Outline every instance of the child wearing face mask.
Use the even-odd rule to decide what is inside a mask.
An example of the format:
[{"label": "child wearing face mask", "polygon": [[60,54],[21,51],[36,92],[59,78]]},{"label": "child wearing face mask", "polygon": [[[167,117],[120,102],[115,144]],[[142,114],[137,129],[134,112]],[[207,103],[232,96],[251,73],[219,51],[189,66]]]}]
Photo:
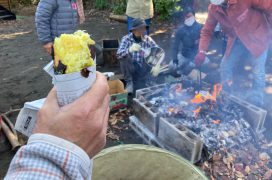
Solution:
[{"label": "child wearing face mask", "polygon": [[[202,25],[195,20],[195,14],[192,8],[188,7],[184,10],[184,22],[178,29],[175,34],[175,37],[172,49],[173,66],[174,68],[175,69],[183,74],[189,74],[194,67],[194,58],[198,51],[198,43],[200,38],[200,34],[202,27]],[[180,50],[180,46],[181,48],[182,46],[181,51]]]}]

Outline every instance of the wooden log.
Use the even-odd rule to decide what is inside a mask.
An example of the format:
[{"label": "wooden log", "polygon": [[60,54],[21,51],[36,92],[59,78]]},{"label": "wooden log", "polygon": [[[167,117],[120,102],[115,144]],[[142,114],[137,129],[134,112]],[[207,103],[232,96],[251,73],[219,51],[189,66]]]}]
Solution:
[{"label": "wooden log", "polygon": [[15,150],[21,146],[21,145],[18,140],[18,137],[12,133],[12,132],[6,123],[2,120],[0,122],[1,122],[1,126],[4,133],[12,146],[12,150]]},{"label": "wooden log", "polygon": [[127,23],[127,16],[119,15],[110,14],[109,18],[112,20],[119,21],[117,22]]},{"label": "wooden log", "polygon": [[12,109],[2,114],[7,115],[11,113],[18,112],[22,109]]},{"label": "wooden log", "polygon": [[9,118],[4,114],[2,114],[3,119],[7,124],[10,128],[14,134],[15,135],[17,136],[17,133],[13,124]]}]

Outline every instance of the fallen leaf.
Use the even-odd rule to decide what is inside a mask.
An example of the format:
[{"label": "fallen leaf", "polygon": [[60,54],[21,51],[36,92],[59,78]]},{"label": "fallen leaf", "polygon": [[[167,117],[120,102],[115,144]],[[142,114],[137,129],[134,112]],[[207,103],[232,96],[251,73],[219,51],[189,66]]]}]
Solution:
[{"label": "fallen leaf", "polygon": [[237,178],[245,178],[244,174],[239,171],[236,171],[235,174]]},{"label": "fallen leaf", "polygon": [[245,171],[248,175],[251,171],[251,170],[249,166],[247,166],[245,167]]},{"label": "fallen leaf", "polygon": [[113,133],[114,132],[109,132],[107,135],[107,137],[113,140],[119,140],[119,136]]},{"label": "fallen leaf", "polygon": [[266,180],[271,180],[272,178],[272,170],[271,169],[269,170],[264,174],[263,179]]},{"label": "fallen leaf", "polygon": [[259,156],[260,160],[264,161],[268,161],[270,158],[270,156],[266,153],[263,153],[259,154]]},{"label": "fallen leaf", "polygon": [[236,171],[240,171],[241,172],[244,168],[244,167],[243,163],[236,163],[234,166]]},{"label": "fallen leaf", "polygon": [[214,154],[212,159],[214,160],[212,161],[219,161],[221,158],[221,154],[217,153],[215,154]]},{"label": "fallen leaf", "polygon": [[116,125],[113,125],[112,128],[120,130],[124,129]]}]

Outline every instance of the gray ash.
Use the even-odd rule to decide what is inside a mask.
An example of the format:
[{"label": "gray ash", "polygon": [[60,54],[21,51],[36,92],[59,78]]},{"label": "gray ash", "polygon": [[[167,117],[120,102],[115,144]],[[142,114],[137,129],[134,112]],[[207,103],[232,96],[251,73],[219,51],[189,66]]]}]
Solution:
[{"label": "gray ash", "polygon": [[[183,89],[181,84],[171,84],[164,88],[158,89],[144,96],[146,106],[152,109],[152,111],[159,114],[159,116],[164,118],[177,127],[182,124],[194,132],[201,137],[210,154],[221,148],[234,148],[254,139],[253,132],[248,122],[244,118],[244,114],[237,104],[228,99],[225,95],[221,94],[215,99],[207,99],[201,103],[192,103],[191,101],[195,96],[195,88],[189,88]],[[200,92],[203,96],[213,94],[208,90]]]}]

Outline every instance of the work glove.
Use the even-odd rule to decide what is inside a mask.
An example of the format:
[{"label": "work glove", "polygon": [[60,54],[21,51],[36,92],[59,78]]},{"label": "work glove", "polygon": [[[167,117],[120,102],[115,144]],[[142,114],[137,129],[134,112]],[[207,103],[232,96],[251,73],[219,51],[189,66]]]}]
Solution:
[{"label": "work glove", "polygon": [[147,48],[149,49],[143,49],[142,53],[143,51],[143,57],[146,58],[151,54],[151,48]]},{"label": "work glove", "polygon": [[140,51],[141,47],[139,44],[135,43],[133,43],[129,48],[129,52],[131,53],[135,52]]},{"label": "work glove", "polygon": [[198,67],[204,63],[206,56],[207,55],[203,52],[199,52],[196,56],[195,59],[195,63],[196,67]]},{"label": "work glove", "polygon": [[178,66],[179,62],[178,63],[178,59],[174,59],[173,62],[174,65]]}]

